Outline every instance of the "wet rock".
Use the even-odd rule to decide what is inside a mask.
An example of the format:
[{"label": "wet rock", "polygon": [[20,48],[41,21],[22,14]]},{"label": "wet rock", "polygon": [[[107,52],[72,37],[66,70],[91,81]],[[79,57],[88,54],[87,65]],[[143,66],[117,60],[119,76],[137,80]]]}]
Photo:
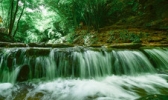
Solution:
[{"label": "wet rock", "polygon": [[28,46],[31,47],[45,47],[45,43],[29,43]]},{"label": "wet rock", "polygon": [[13,50],[7,54],[5,58],[7,58],[6,62],[7,60],[7,63],[6,64],[10,72],[11,71],[14,69],[14,67],[13,69],[14,64],[18,64],[18,65],[22,64],[24,59],[23,58],[24,54],[23,53],[22,55],[23,51],[22,49],[15,49],[17,50]]},{"label": "wet rock", "polygon": [[142,97],[138,99],[135,100],[168,100],[168,95],[160,95],[154,94],[156,95],[149,95]]},{"label": "wet rock", "polygon": [[20,82],[27,81],[29,77],[29,74],[30,70],[28,65],[23,65],[20,70],[17,77],[17,82]]},{"label": "wet rock", "polygon": [[55,44],[51,44],[39,43],[29,43],[28,46],[31,47],[47,47],[60,48],[69,47],[73,47],[75,45],[66,43]]},{"label": "wet rock", "polygon": [[[13,92],[13,96],[14,94],[15,96],[14,100],[25,100],[26,97],[30,90],[31,89],[35,88],[34,87],[31,83],[21,82],[20,82],[14,86],[19,88],[17,88],[18,90],[11,91]],[[28,100],[32,100],[32,99],[28,99]],[[33,100],[37,100],[35,99],[33,99]]]},{"label": "wet rock", "polygon": [[35,43],[29,43],[28,46],[31,47],[36,47],[38,45]]},{"label": "wet rock", "polygon": [[161,70],[163,71],[158,70],[158,73],[161,74],[167,74],[168,76],[168,70]]},{"label": "wet rock", "polygon": [[22,43],[11,43],[10,42],[9,47],[26,47],[26,44]]},{"label": "wet rock", "polygon": [[49,43],[45,44],[45,47],[52,47],[53,44],[47,44]]},{"label": "wet rock", "polygon": [[118,44],[113,44],[108,46],[108,47],[115,48],[124,48],[133,49],[137,49],[141,47],[142,46],[141,43],[120,43]]},{"label": "wet rock", "polygon": [[[94,99],[98,99],[98,98],[107,98],[105,95],[98,92],[98,93],[95,94],[93,95],[87,96],[87,98],[86,98],[87,100],[94,100]],[[107,99],[106,100],[110,100],[109,98]],[[105,100],[105,99],[104,100]]]},{"label": "wet rock", "polygon": [[10,43],[8,42],[0,42],[0,47],[8,47]]},{"label": "wet rock", "polygon": [[0,42],[0,47],[26,47],[26,44],[22,43],[16,43],[4,42]]},{"label": "wet rock", "polygon": [[26,55],[31,56],[44,56],[49,55],[50,51],[50,49],[41,48],[37,48],[33,49],[35,48],[31,48],[26,51]]},{"label": "wet rock", "polygon": [[28,97],[28,100],[41,100],[44,95],[44,93],[37,93],[33,96]]},{"label": "wet rock", "polygon": [[60,44],[53,44],[52,47],[55,48],[62,48],[66,47],[64,48],[69,47],[73,47],[75,45],[71,44],[68,44],[64,43],[66,44],[62,43]]},{"label": "wet rock", "polygon": [[21,49],[19,49],[15,52],[16,64],[20,65],[23,64],[24,60],[25,55],[24,57],[25,53],[25,51]]},{"label": "wet rock", "polygon": [[10,72],[11,71],[13,70],[12,65],[13,67],[13,60],[14,58],[12,54],[10,54],[7,59],[7,66]]},{"label": "wet rock", "polygon": [[4,97],[0,95],[0,100],[5,100],[5,98]]}]

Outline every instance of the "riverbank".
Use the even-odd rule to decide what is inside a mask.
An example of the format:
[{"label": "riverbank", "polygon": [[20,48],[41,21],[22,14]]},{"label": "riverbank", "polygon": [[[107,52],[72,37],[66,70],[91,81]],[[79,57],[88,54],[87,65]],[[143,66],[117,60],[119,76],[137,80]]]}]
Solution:
[{"label": "riverbank", "polygon": [[146,44],[140,43],[121,43],[105,44],[97,44],[83,45],[85,44],[81,45],[77,44],[63,43],[54,44],[42,43],[31,43],[27,44],[23,43],[19,43],[5,42],[0,42],[0,47],[5,48],[21,47],[35,47],[50,48],[58,48],[71,47],[80,46],[87,47],[102,48],[100,47],[111,48],[115,48],[126,49],[126,48],[130,49],[128,48],[133,49],[147,48],[160,47],[168,47],[168,44],[161,44],[157,43],[159,44],[153,43]]},{"label": "riverbank", "polygon": [[90,32],[86,32],[88,31],[84,29],[77,30],[73,37],[73,39],[72,43],[77,44],[87,44],[85,45],[96,44],[109,45],[117,43],[133,43],[150,44],[168,44],[168,32],[167,30],[155,29],[141,28],[137,28],[126,26],[108,26],[110,27],[106,27],[102,28],[98,31],[91,30]]}]

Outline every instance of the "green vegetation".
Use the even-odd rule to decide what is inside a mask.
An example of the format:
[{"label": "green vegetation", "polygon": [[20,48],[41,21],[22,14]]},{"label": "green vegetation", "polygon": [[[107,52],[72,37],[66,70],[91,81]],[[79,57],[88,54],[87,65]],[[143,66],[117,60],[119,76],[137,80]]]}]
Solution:
[{"label": "green vegetation", "polygon": [[[64,0],[35,0],[37,1],[30,0],[24,1],[26,0],[0,0],[0,35],[6,34],[4,36],[8,35],[9,40],[13,40],[17,42],[22,42],[26,43],[35,42],[45,42],[52,41],[60,39],[61,37],[65,37],[67,42],[73,43],[76,36],[77,31],[82,30],[86,30],[86,33],[89,33],[93,31],[100,33],[102,28],[109,26],[124,26],[120,28],[128,27],[132,27],[147,28],[158,30],[168,30],[168,11],[165,9],[168,9],[168,1],[166,0],[118,0]],[[140,39],[141,36],[139,36],[133,33],[124,32],[124,33],[120,32],[118,37],[116,36],[111,36],[112,41],[115,37],[115,41],[119,40],[135,42],[141,42]],[[0,38],[0,41],[6,41]]]},{"label": "green vegetation", "polygon": [[142,34],[138,34],[130,32],[126,30],[121,30],[119,31],[117,32],[119,33],[114,33],[116,32],[112,31],[108,34],[110,34],[110,38],[109,38],[108,42],[111,42],[116,41],[114,42],[121,41],[126,43],[130,42],[135,43],[140,43],[141,42],[140,38],[144,37],[140,35]]}]

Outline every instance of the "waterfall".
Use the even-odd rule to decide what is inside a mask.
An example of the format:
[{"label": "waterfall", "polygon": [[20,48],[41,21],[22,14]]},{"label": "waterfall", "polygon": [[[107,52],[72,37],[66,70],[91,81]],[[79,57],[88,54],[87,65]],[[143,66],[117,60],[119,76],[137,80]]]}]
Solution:
[{"label": "waterfall", "polygon": [[125,49],[103,48],[98,48],[84,47],[76,46],[78,47],[56,48],[42,48],[38,47],[16,48],[0,48],[0,100],[17,100],[17,98],[28,100],[34,99],[41,100],[47,100],[45,99],[54,100],[119,100],[133,100],[139,97],[152,94],[168,94],[168,82],[167,84],[168,76],[164,73],[167,73],[168,67],[168,48],[134,49]]},{"label": "waterfall", "polygon": [[[56,49],[48,48],[9,48],[1,49],[0,64],[1,73],[0,76],[0,81],[3,82],[10,82],[14,83],[17,79],[19,74],[24,73],[29,75],[21,77],[24,81],[24,78],[32,79],[35,78],[40,78],[53,79],[61,77],[68,77],[89,78],[102,77],[112,75],[134,75],[142,73],[156,73],[158,69],[161,70],[167,70],[168,68],[168,60],[167,62],[168,56],[168,50],[159,48],[160,49],[155,49],[133,50],[126,50],[128,49],[123,50],[117,49],[105,50],[101,48],[95,50],[91,48],[74,47],[70,48],[54,48]],[[24,68],[25,70],[22,69]]]}]

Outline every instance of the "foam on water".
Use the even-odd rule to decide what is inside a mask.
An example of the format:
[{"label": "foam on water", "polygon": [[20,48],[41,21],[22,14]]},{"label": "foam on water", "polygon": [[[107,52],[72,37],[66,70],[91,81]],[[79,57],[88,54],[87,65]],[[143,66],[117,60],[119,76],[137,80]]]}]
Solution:
[{"label": "foam on water", "polygon": [[[0,88],[0,91],[3,91],[3,95],[6,99],[4,100],[11,100],[18,97],[23,98],[26,100],[34,99],[41,100],[133,100],[140,97],[144,95],[157,94],[167,94],[168,92],[168,82],[167,84],[168,75],[156,74],[145,74],[147,75],[131,76],[116,76],[114,75],[102,78],[96,79],[57,79],[53,81],[41,82],[34,82],[34,84],[31,80],[31,83],[22,83],[22,85],[19,84],[12,87],[12,85],[8,83],[4,84],[0,84],[1,87],[7,87],[5,88]],[[16,94],[11,94],[14,93]],[[25,93],[24,95],[22,94]]]},{"label": "foam on water", "polygon": [[[10,93],[11,95],[11,91],[8,89],[11,89],[13,86],[13,84],[9,83],[0,83],[0,100],[2,96],[3,97],[9,98],[8,97]],[[8,90],[9,90],[9,91],[8,92]]]},{"label": "foam on water", "polygon": [[[168,94],[168,75],[166,75],[168,68],[168,49],[160,48],[153,49],[133,50],[124,50],[116,49],[109,51],[102,49],[96,49],[96,50],[77,47],[73,47],[71,48],[57,48],[53,49],[49,48],[10,48],[2,49],[0,53],[0,83],[0,100],[134,100],[140,97],[152,94]],[[161,73],[163,74],[158,74],[158,72]]]}]

